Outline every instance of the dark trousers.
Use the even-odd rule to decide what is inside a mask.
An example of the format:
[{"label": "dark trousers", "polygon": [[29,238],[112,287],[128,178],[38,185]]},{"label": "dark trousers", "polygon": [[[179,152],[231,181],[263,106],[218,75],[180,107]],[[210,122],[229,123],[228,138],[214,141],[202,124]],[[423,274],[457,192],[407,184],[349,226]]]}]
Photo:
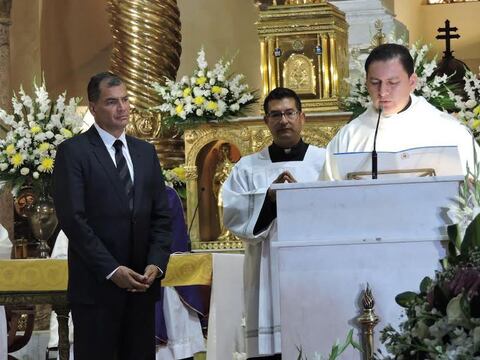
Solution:
[{"label": "dark trousers", "polygon": [[119,304],[97,305],[71,304],[71,309],[74,326],[74,360],[155,360],[155,331],[154,302],[151,297],[141,293],[129,293]]},{"label": "dark trousers", "polygon": [[282,355],[280,354],[274,354],[276,355],[272,355],[263,357],[258,357],[246,359],[249,360],[280,360],[282,359]]}]

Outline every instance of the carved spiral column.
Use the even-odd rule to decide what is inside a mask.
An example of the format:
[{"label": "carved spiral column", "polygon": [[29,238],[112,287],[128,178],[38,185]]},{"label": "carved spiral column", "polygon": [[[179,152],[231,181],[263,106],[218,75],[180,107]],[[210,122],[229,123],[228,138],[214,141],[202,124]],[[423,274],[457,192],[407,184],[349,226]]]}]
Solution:
[{"label": "carved spiral column", "polygon": [[150,86],[152,81],[161,81],[165,76],[171,79],[175,78],[180,63],[181,47],[181,28],[180,15],[176,0],[109,0],[108,7],[113,38],[113,48],[111,60],[111,70],[120,76],[125,81],[131,97],[131,102],[136,108],[147,109],[158,104],[159,98]]},{"label": "carved spiral column", "polygon": [[111,71],[117,74],[125,81],[130,97],[130,102],[135,108],[127,131],[134,136],[147,140],[154,144],[162,164],[168,168],[184,162],[183,140],[176,138],[174,133],[161,131],[160,117],[148,110],[159,104],[160,98],[150,86],[152,82],[163,82],[165,77],[175,79],[180,62],[181,48],[181,28],[180,15],[176,0],[109,0],[107,7],[110,14],[110,22],[113,39],[113,49],[111,59]]},{"label": "carved spiral column", "polygon": [[[11,22],[10,15],[12,0],[0,0],[0,84],[3,84],[0,88],[0,107],[6,109],[10,108],[9,99],[11,95],[10,82],[10,47],[9,34]],[[0,196],[0,222],[7,230],[11,239],[13,240],[13,204],[11,196],[8,191]],[[0,136],[2,136],[2,132],[0,129]]]}]

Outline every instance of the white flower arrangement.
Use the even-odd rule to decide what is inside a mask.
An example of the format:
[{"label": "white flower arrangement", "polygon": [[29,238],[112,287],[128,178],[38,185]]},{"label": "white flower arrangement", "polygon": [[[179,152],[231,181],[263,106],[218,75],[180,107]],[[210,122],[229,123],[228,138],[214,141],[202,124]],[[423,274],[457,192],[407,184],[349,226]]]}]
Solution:
[{"label": "white flower arrangement", "polygon": [[179,82],[175,82],[167,78],[164,85],[157,82],[153,83],[153,87],[163,100],[162,104],[153,108],[164,114],[163,121],[168,125],[178,125],[216,120],[225,120],[233,116],[241,115],[242,110],[257,100],[254,94],[248,90],[248,85],[243,82],[244,77],[241,73],[231,77],[229,71],[232,61],[219,60],[212,69],[209,69],[203,48],[198,52],[197,67],[192,77],[183,76]]},{"label": "white flower arrangement", "polygon": [[[397,330],[389,325],[381,331],[381,339],[390,355],[385,355],[379,350],[374,358],[387,360],[400,359],[429,359],[442,360],[457,359],[461,360],[480,359],[480,239],[478,235],[480,231],[480,168],[476,165],[473,171],[469,169],[457,199],[458,203],[450,207],[447,214],[455,224],[447,227],[449,240],[446,257],[441,260],[442,270],[437,271],[433,280],[427,277],[422,280],[418,292],[407,291],[396,296],[396,302],[405,309],[405,315]],[[478,165],[476,153],[474,162]]]},{"label": "white flower arrangement", "polygon": [[457,109],[457,114],[455,115],[471,129],[477,141],[479,141],[480,131],[480,80],[475,74],[470,71],[467,71],[464,77],[465,84],[464,91],[466,98],[462,98],[462,96],[451,93],[451,95],[455,101],[455,105]]},{"label": "white flower arrangement", "polygon": [[[414,93],[419,96],[422,96],[434,106],[441,110],[456,114],[457,118],[471,128],[475,135],[479,135],[480,117],[480,81],[475,74],[467,70],[464,77],[465,85],[463,91],[466,98],[459,94],[455,93],[457,89],[452,89],[447,85],[448,79],[447,75],[439,76],[432,76],[437,67],[437,62],[436,57],[431,60],[426,59],[431,47],[428,45],[422,45],[418,42],[409,47],[410,53],[414,59],[415,69],[418,79]],[[365,111],[371,100],[368,93],[365,81],[366,77],[364,66],[366,57],[358,57],[353,56],[354,60],[350,78],[346,80],[350,87],[350,95],[343,100],[345,109],[353,112],[353,117],[356,117]],[[389,39],[390,42],[405,45],[404,41],[400,39]]]},{"label": "white flower arrangement", "polygon": [[31,186],[38,191],[49,182],[54,166],[57,146],[63,141],[81,132],[82,118],[76,111],[80,98],[70,98],[67,102],[65,93],[59,96],[55,102],[51,101],[44,82],[39,86],[34,82],[35,97],[33,100],[21,87],[18,95],[13,95],[12,102],[13,114],[9,114],[4,109],[0,109],[0,118],[9,129],[5,138],[0,140],[0,188],[10,184],[14,196],[22,185]]},{"label": "white flower arrangement", "polygon": [[447,213],[448,218],[456,225],[458,235],[455,243],[457,251],[461,248],[461,243],[468,227],[480,213],[480,164],[478,161],[478,155],[475,150],[474,155],[474,167],[473,171],[467,165],[467,173],[462,185],[459,190],[459,194],[456,198],[454,203],[448,208]]}]

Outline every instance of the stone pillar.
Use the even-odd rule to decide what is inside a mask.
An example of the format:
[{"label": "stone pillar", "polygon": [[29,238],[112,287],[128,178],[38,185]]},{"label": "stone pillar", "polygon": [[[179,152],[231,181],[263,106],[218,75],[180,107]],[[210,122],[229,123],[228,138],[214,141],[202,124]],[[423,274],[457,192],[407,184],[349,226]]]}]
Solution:
[{"label": "stone pillar", "polygon": [[332,0],[328,2],[337,7],[345,13],[349,29],[349,47],[364,50],[370,48],[372,37],[376,34],[375,23],[377,20],[381,20],[383,24],[383,32],[388,36],[393,33],[396,38],[401,37],[406,35],[408,41],[408,31],[404,24],[395,19],[395,15],[393,11],[393,5],[391,0]]},{"label": "stone pillar", "polygon": [[[11,22],[10,15],[12,0],[0,0],[0,84],[3,84],[0,87],[0,107],[6,109],[10,109],[10,102],[9,100],[11,95],[10,82],[10,47],[9,30]],[[13,240],[13,202],[10,193],[7,191],[0,196],[0,222],[8,231],[10,239]],[[5,134],[0,134],[1,137]]]}]

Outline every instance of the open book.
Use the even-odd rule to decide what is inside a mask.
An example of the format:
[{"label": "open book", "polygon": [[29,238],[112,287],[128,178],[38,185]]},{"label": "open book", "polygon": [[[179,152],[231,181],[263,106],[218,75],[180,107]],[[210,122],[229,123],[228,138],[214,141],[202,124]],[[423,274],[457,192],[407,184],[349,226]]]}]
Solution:
[{"label": "open book", "polygon": [[[378,178],[393,178],[419,176],[439,176],[462,175],[463,173],[459,154],[457,146],[433,146],[429,147],[422,147],[402,150],[397,152],[377,152],[378,160]],[[372,152],[350,152],[348,153],[335,153],[333,156],[339,173],[342,179],[364,179],[371,178],[372,164]]]}]

